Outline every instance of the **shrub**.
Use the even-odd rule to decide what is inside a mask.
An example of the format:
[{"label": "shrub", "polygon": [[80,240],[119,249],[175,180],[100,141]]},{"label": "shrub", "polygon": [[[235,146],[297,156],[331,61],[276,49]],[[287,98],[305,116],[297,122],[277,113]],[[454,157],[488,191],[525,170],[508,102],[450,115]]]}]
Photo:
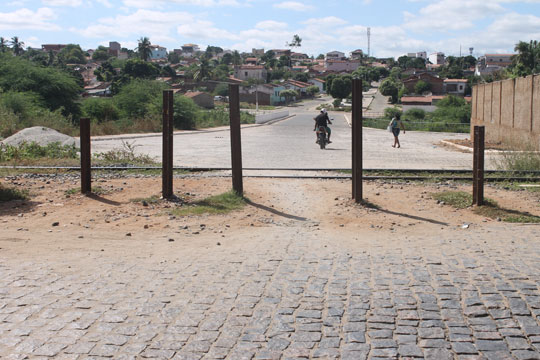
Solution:
[{"label": "shrub", "polygon": [[388,107],[390,108],[385,108],[384,113],[385,118],[387,119],[391,119],[397,114],[402,115],[402,110],[398,109],[400,108],[392,107]]},{"label": "shrub", "polygon": [[196,120],[198,117],[201,110],[192,100],[184,96],[175,96],[174,99],[174,117],[173,115],[174,127],[181,129],[191,129],[195,128]]},{"label": "shrub", "polygon": [[165,83],[149,80],[145,80],[137,79],[130,82],[122,87],[114,99],[116,105],[123,116],[132,118],[143,117],[151,113],[159,114],[162,106],[162,92],[168,87]]},{"label": "shrub", "polygon": [[403,114],[403,118],[406,120],[414,121],[421,120],[425,119],[426,115],[426,112],[422,109],[416,108],[412,108],[407,111]]},{"label": "shrub", "polygon": [[119,112],[112,99],[110,98],[88,98],[82,102],[82,111],[83,115],[90,118],[98,123],[111,121],[119,119]]}]

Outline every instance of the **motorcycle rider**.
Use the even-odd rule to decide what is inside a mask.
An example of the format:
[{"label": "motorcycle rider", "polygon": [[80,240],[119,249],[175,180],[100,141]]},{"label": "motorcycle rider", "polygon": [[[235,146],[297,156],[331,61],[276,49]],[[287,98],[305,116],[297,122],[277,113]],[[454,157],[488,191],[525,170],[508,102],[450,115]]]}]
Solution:
[{"label": "motorcycle rider", "polygon": [[332,123],[329,118],[327,112],[325,108],[323,108],[319,114],[314,118],[315,124],[314,132],[315,131],[317,131],[316,138],[317,138],[316,143],[318,143],[318,128],[322,126],[325,128],[327,134],[328,142],[329,143],[331,143],[330,138],[331,134],[331,130],[328,125],[329,124],[327,123],[332,124]]}]

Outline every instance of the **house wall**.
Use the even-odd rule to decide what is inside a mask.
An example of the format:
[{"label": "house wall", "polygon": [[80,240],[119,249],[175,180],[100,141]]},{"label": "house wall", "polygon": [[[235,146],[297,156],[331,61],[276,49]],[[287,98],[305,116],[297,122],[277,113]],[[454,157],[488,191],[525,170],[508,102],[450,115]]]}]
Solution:
[{"label": "house wall", "polygon": [[474,125],[485,125],[486,142],[500,142],[514,144],[530,144],[540,150],[540,75],[531,75],[531,76],[478,85],[473,87],[472,109],[471,116],[471,140],[473,137]]}]

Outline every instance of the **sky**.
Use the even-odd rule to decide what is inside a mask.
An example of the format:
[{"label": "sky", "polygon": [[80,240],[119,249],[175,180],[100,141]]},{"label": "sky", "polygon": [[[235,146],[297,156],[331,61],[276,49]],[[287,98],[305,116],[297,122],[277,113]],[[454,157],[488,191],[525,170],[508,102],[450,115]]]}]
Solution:
[{"label": "sky", "polygon": [[42,44],[79,44],[84,49],[94,49],[100,45],[108,46],[109,41],[118,41],[123,47],[134,49],[140,37],[148,37],[152,44],[165,46],[169,51],[188,43],[198,44],[203,51],[209,45],[235,50],[250,52],[253,48],[284,49],[296,33],[302,39],[301,47],[293,50],[315,56],[335,50],[348,54],[356,48],[368,52],[367,28],[371,28],[370,55],[378,57],[397,57],[410,52],[425,51],[429,53],[439,51],[451,56],[469,55],[469,48],[473,48],[473,55],[478,56],[488,53],[512,53],[517,41],[540,40],[540,0],[305,0],[106,0],[0,0],[0,36],[10,40],[15,35],[28,46],[40,48]]}]

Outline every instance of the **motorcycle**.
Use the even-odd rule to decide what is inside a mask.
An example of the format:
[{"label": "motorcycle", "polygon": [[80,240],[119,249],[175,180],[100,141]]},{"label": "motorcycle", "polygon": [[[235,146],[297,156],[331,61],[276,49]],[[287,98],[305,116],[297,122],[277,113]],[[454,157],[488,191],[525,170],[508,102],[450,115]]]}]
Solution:
[{"label": "motorcycle", "polygon": [[325,149],[326,145],[328,144],[328,140],[326,130],[327,129],[323,126],[319,126],[317,132],[318,141],[317,141],[320,147],[320,149]]}]

